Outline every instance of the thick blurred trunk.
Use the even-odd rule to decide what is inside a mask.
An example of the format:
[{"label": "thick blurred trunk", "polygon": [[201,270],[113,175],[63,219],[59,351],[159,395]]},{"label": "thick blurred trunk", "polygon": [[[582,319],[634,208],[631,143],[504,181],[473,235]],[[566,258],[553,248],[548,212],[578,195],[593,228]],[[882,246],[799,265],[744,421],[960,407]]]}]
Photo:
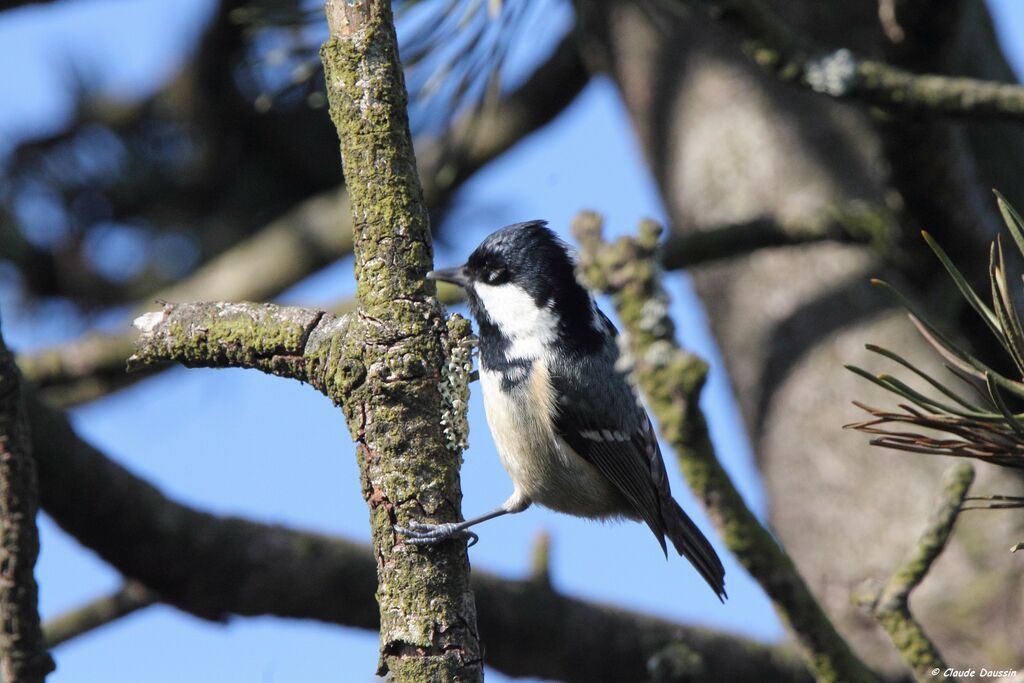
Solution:
[{"label": "thick blurred trunk", "polygon": [[[1024,131],[1005,124],[970,125],[966,132],[926,121],[881,125],[865,108],[829,99],[771,79],[740,53],[736,36],[693,12],[680,19],[646,5],[608,0],[578,5],[587,60],[617,83],[676,230],[685,231],[763,216],[782,219],[805,216],[837,203],[860,199],[889,206],[905,218],[904,243],[917,246],[916,231],[925,227],[954,242],[965,269],[980,274],[986,264],[974,259],[994,228],[986,186],[995,185],[1019,206],[1024,205],[1024,179],[1012,170],[1024,161]],[[865,341],[885,346],[924,364],[934,356],[885,294],[868,284],[868,277],[881,276],[916,290],[949,326],[960,322],[956,293],[933,271],[900,272],[867,247],[826,243],[766,250],[692,272],[725,359],[761,467],[771,507],[771,524],[837,623],[872,665],[892,670],[899,665],[893,648],[876,624],[851,605],[850,594],[865,578],[886,579],[921,529],[947,461],[874,449],[861,434],[841,431],[841,426],[860,417],[851,399],[887,406],[895,402],[842,368],[843,362],[881,369],[883,362],[863,349]],[[993,512],[966,515],[945,554],[911,605],[950,662],[1019,663],[1024,650],[1018,625],[1024,613],[1020,567],[1006,550],[1022,534],[1011,526],[1021,515]],[[882,36],[874,1],[842,4],[792,0],[773,4],[797,30],[807,31],[819,45],[851,47],[867,55],[882,56]],[[982,3],[967,3],[955,38],[951,69],[984,77],[1007,79],[1008,73]],[[1021,490],[1018,480],[982,464],[976,493]],[[930,179],[956,187],[928,194]],[[935,150],[934,139],[951,141]]]}]

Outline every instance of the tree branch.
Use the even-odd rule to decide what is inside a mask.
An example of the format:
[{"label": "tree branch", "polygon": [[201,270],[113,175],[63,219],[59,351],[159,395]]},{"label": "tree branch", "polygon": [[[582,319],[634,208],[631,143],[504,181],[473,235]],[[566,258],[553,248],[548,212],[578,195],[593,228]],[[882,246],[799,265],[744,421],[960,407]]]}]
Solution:
[{"label": "tree branch", "polygon": [[[703,265],[751,253],[759,249],[793,246],[829,240],[870,244],[884,258],[897,263],[905,258],[897,243],[898,226],[896,217],[883,207],[859,201],[855,201],[831,207],[802,218],[781,221],[765,216],[743,222],[726,224],[692,232],[672,232],[665,240],[658,256],[664,269],[672,271]],[[463,289],[439,282],[437,299],[447,305],[459,304],[466,299]],[[347,299],[330,306],[330,312],[340,315],[355,311],[358,303],[355,299]]]},{"label": "tree branch", "polygon": [[394,532],[395,525],[410,526],[410,521],[461,521],[460,473],[462,440],[442,431],[446,413],[451,411],[438,387],[447,383],[445,338],[452,347],[470,335],[468,323],[447,327],[431,281],[424,278],[432,263],[431,232],[416,168],[406,109],[407,98],[389,0],[327,0],[326,9],[329,37],[321,49],[330,112],[340,140],[344,173],[351,198],[355,243],[355,271],[360,308],[352,319],[350,340],[341,347],[341,367],[359,367],[362,375],[333,398],[341,403],[357,448],[364,495],[370,511],[373,546],[377,559],[381,657],[377,674],[389,674],[396,682],[436,680],[480,681],[484,675],[465,542],[457,541],[421,549],[407,544]]},{"label": "tree branch", "polygon": [[642,223],[638,239],[621,239],[610,246],[602,238],[600,217],[586,212],[577,217],[572,230],[581,244],[581,264],[586,277],[597,289],[611,293],[629,341],[635,375],[660,423],[661,433],[674,448],[689,485],[704,506],[726,544],[767,593],[779,615],[800,646],[808,667],[818,681],[873,681],[876,677],[855,655],[822,610],[786,552],[755,518],[717,459],[698,402],[708,367],[702,360],[682,350],[674,338],[675,326],[668,314],[668,298],[661,285],[654,256],[661,228],[650,222]]},{"label": "tree branch", "polygon": [[658,255],[662,265],[667,270],[676,270],[752,253],[761,248],[791,246],[829,240],[870,244],[881,255],[890,260],[900,260],[896,237],[899,230],[896,217],[884,207],[861,201],[852,201],[841,205],[831,206],[804,217],[785,220],[769,217],[758,217],[745,222],[728,224],[689,232],[672,232],[665,241]]},{"label": "tree branch", "polygon": [[846,48],[827,50],[809,44],[794,32],[760,0],[673,0],[702,8],[714,19],[734,27],[744,36],[743,47],[754,62],[779,78],[831,97],[855,100],[905,113],[923,113],[959,117],[1024,120],[1024,86],[975,79],[913,73],[883,62],[860,58]]},{"label": "tree branch", "polygon": [[913,670],[917,681],[956,680],[945,676],[947,666],[936,647],[909,611],[909,594],[919,585],[947,544],[965,497],[974,478],[974,468],[968,463],[956,463],[948,469],[943,478],[943,489],[922,534],[901,565],[881,590],[863,589],[855,597],[856,601],[867,608],[889,635],[902,657]]},{"label": "tree branch", "polygon": [[343,342],[349,323],[348,317],[338,318],[317,310],[270,304],[207,303],[164,304],[162,311],[143,314],[133,324],[140,332],[135,352],[127,361],[130,370],[158,363],[177,362],[188,367],[234,367],[258,369],[268,373],[312,383],[319,388],[324,388],[323,377],[307,372],[307,360],[320,355],[326,344]]},{"label": "tree branch", "polygon": [[[378,608],[373,598],[377,585],[374,555],[369,547],[328,536],[199,512],[172,500],[101,453],[75,433],[64,415],[30,394],[27,402],[39,472],[41,504],[61,527],[127,577],[145,585],[163,601],[196,616],[219,621],[234,615],[308,619],[371,630],[379,628]],[[764,645],[722,633],[687,626],[565,596],[534,581],[507,580],[476,570],[471,581],[477,597],[479,626],[487,641],[488,664],[507,674],[584,683],[597,680],[639,680],[647,675],[648,661],[673,642],[686,642],[698,655],[703,680],[808,681],[806,672],[790,648]]]},{"label": "tree branch", "polygon": [[44,623],[43,628],[47,647],[54,648],[68,641],[158,602],[157,596],[140,583],[133,581],[128,581],[114,593],[98,598]]},{"label": "tree branch", "polygon": [[[154,295],[158,301],[197,301],[201,300],[256,301],[270,300],[298,280],[352,252],[351,204],[345,187],[312,196],[261,229],[258,233],[213,259],[180,282]],[[417,140],[421,160],[418,169],[424,188],[423,201],[433,211],[438,212],[469,177],[522,139],[552,121],[581,92],[589,77],[581,61],[575,39],[571,31],[544,64],[520,87],[492,107],[461,116],[447,134],[438,139]],[[93,334],[54,348],[19,356],[18,361],[26,378],[54,404],[65,407],[85,402],[144,378],[149,371],[125,375],[123,362],[133,351],[134,333],[115,334]],[[141,313],[152,308],[152,299],[139,303],[134,311]]]},{"label": "tree branch", "polygon": [[36,523],[38,496],[35,464],[31,454],[32,442],[24,407],[24,392],[19,371],[11,353],[0,335],[0,674],[5,683],[41,683],[54,668],[54,662],[46,650],[37,610],[38,590],[33,569],[40,549]]}]

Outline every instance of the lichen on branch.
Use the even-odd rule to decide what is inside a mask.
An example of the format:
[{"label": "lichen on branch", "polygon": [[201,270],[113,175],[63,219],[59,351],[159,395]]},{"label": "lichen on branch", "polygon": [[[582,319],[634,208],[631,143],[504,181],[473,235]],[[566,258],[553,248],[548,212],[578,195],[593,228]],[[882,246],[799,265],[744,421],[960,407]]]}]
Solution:
[{"label": "lichen on branch", "polygon": [[594,288],[611,294],[628,343],[633,374],[657,419],[662,436],[673,447],[683,473],[695,496],[701,501],[727,546],[767,593],[781,619],[798,644],[810,671],[818,681],[872,681],[876,678],[850,648],[823,611],[786,552],[750,511],[716,456],[698,400],[708,371],[705,361],[681,349],[675,338],[675,326],[668,312],[668,298],[662,286],[657,256],[660,227],[650,221],[642,222],[637,239],[623,238],[610,245],[603,240],[600,216],[585,211],[574,220],[573,231],[581,245],[581,266],[584,276]]},{"label": "lichen on branch", "polygon": [[[135,352],[128,360],[128,370],[163,362],[177,362],[188,367],[209,367],[216,368],[237,367],[258,369],[268,373],[311,382],[320,387],[322,378],[307,371],[307,359],[315,361],[322,348],[316,342],[324,337],[323,330],[330,329],[333,336],[343,336],[348,318],[331,316],[318,310],[272,304],[209,302],[179,304],[165,303],[159,311],[148,312],[136,318],[133,325],[140,333],[137,339]],[[316,329],[322,333],[314,336]]]}]

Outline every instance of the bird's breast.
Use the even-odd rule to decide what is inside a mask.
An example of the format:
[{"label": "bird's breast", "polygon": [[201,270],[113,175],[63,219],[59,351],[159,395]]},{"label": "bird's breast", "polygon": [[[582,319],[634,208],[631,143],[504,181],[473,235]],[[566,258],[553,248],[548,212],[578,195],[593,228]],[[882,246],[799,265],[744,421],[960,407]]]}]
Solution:
[{"label": "bird's breast", "polygon": [[628,512],[628,507],[618,492],[596,468],[576,453],[555,431],[553,419],[557,409],[557,402],[546,365],[539,359],[511,364],[498,370],[481,365],[480,380],[487,420],[500,458],[517,491],[540,505],[579,516],[594,517],[616,516]]}]

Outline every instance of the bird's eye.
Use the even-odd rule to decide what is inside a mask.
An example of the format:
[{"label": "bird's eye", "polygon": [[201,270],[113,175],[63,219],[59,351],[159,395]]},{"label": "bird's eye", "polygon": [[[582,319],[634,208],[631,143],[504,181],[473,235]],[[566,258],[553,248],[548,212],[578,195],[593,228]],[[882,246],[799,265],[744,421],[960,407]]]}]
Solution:
[{"label": "bird's eye", "polygon": [[508,281],[509,279],[509,275],[507,269],[499,267],[488,271],[485,277],[486,283],[490,285],[498,285]]}]

